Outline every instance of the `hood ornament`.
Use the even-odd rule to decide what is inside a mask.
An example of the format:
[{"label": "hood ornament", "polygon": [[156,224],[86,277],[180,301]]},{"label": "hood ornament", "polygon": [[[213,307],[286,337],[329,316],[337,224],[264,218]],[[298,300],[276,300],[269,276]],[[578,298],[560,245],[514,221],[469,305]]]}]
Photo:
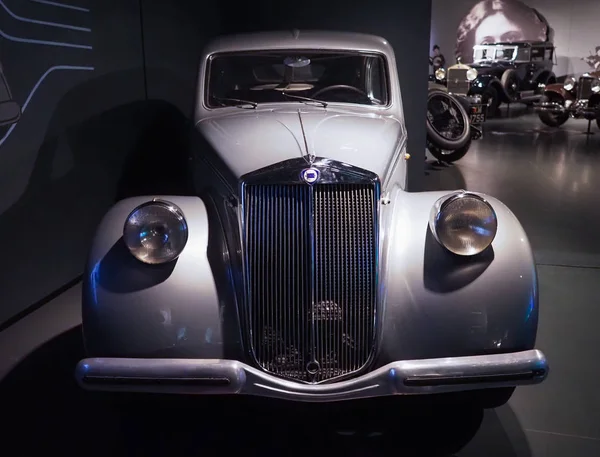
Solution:
[{"label": "hood ornament", "polygon": [[306,135],[302,119],[300,110],[298,110],[298,115],[303,137],[306,154],[303,157],[307,164],[312,167],[316,158],[315,155],[310,153],[309,149]]}]

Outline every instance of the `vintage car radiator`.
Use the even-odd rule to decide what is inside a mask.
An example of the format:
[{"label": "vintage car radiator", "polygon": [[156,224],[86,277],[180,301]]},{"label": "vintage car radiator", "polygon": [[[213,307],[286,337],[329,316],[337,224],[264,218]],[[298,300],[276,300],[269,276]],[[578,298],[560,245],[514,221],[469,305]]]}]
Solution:
[{"label": "vintage car radiator", "polygon": [[374,184],[324,184],[256,185],[245,186],[243,206],[244,222],[244,250],[248,321],[252,350],[258,366],[274,375],[308,383],[316,383],[356,373],[367,364],[374,350],[375,334],[377,248],[376,189]]},{"label": "vintage car radiator", "polygon": [[588,100],[592,93],[592,84],[595,78],[583,76],[579,79],[577,94],[577,100]]},{"label": "vintage car radiator", "polygon": [[467,79],[467,69],[449,69],[447,76],[447,86],[448,92],[455,94],[465,95],[469,92],[470,88],[470,83]]}]

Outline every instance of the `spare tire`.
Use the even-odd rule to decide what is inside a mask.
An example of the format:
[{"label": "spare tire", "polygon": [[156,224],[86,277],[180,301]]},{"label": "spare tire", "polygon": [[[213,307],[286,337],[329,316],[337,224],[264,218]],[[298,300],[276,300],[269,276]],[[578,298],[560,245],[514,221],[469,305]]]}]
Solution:
[{"label": "spare tire", "polygon": [[467,144],[471,137],[471,133],[468,113],[461,102],[451,95],[441,90],[434,89],[429,90],[427,104],[427,115],[426,124],[428,140],[436,147],[443,150],[455,150],[461,148]]}]

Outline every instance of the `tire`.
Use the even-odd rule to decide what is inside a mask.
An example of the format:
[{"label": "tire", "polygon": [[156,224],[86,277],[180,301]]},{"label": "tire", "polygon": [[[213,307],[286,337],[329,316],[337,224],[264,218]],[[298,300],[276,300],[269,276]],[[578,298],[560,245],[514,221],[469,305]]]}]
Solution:
[{"label": "tire", "polygon": [[[550,127],[559,127],[565,123],[569,118],[569,113],[564,113],[556,114],[548,112],[539,112],[538,115],[541,121],[546,125]],[[540,100],[541,103],[554,101],[556,102],[563,103],[562,97],[557,94],[550,94],[548,95],[543,95]]]},{"label": "tire", "polygon": [[[465,109],[461,102],[449,94],[440,90],[433,89],[428,92],[426,125],[428,140],[436,147],[445,150],[455,150],[461,148],[467,144],[470,140],[471,133],[468,113]],[[447,132],[448,136],[437,130],[445,124],[448,124],[448,129],[461,129],[460,133],[453,132]],[[440,122],[434,125],[435,120],[434,115],[435,111]]]},{"label": "tire", "polygon": [[493,86],[488,86],[483,93],[483,99],[485,102],[489,102],[488,109],[488,116],[493,117],[497,115],[500,104],[500,99],[498,90]]},{"label": "tire", "polygon": [[509,69],[511,70],[506,70],[503,74],[501,78],[501,84],[509,98],[510,102],[513,102],[517,100],[517,96],[518,92],[517,88],[512,87],[514,84],[518,85],[519,79],[515,70]]},{"label": "tire", "polygon": [[436,147],[431,144],[428,144],[428,149],[430,152],[438,161],[448,163],[452,163],[457,161],[464,157],[468,151],[471,145],[471,140],[470,138],[466,145],[462,147],[455,150],[450,151],[441,149]]},{"label": "tire", "polygon": [[503,388],[499,388],[485,389],[475,392],[475,400],[482,408],[487,409],[491,409],[499,407],[507,403],[515,391],[515,387],[507,387]]}]

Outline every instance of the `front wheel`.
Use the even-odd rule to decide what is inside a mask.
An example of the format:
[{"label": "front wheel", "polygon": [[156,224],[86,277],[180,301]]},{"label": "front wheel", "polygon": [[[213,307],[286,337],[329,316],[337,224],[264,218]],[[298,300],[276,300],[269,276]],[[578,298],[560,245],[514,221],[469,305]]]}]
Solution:
[{"label": "front wheel", "polygon": [[484,102],[488,104],[488,116],[492,117],[496,116],[500,105],[500,99],[498,91],[494,86],[488,86],[483,93],[483,97]]},{"label": "front wheel", "polygon": [[446,150],[456,150],[465,146],[470,140],[471,134],[468,114],[461,102],[451,95],[441,90],[433,89],[428,92],[426,126],[428,139],[435,147]]},{"label": "front wheel", "polygon": [[[550,127],[559,127],[565,123],[569,118],[569,113],[556,113],[543,111],[538,113],[540,120],[546,125]],[[541,103],[546,103],[553,102],[558,103],[562,105],[563,101],[559,95],[543,95],[540,100]]]},{"label": "front wheel", "polygon": [[518,99],[519,89],[519,80],[517,72],[514,70],[510,69],[505,71],[502,75],[501,80],[501,84],[505,91],[508,97],[510,102],[514,102]]},{"label": "front wheel", "polygon": [[457,161],[464,157],[468,151],[471,145],[471,140],[470,138],[466,145],[458,149],[454,150],[445,150],[438,148],[429,142],[427,147],[430,152],[438,161],[448,163],[452,163]]}]

